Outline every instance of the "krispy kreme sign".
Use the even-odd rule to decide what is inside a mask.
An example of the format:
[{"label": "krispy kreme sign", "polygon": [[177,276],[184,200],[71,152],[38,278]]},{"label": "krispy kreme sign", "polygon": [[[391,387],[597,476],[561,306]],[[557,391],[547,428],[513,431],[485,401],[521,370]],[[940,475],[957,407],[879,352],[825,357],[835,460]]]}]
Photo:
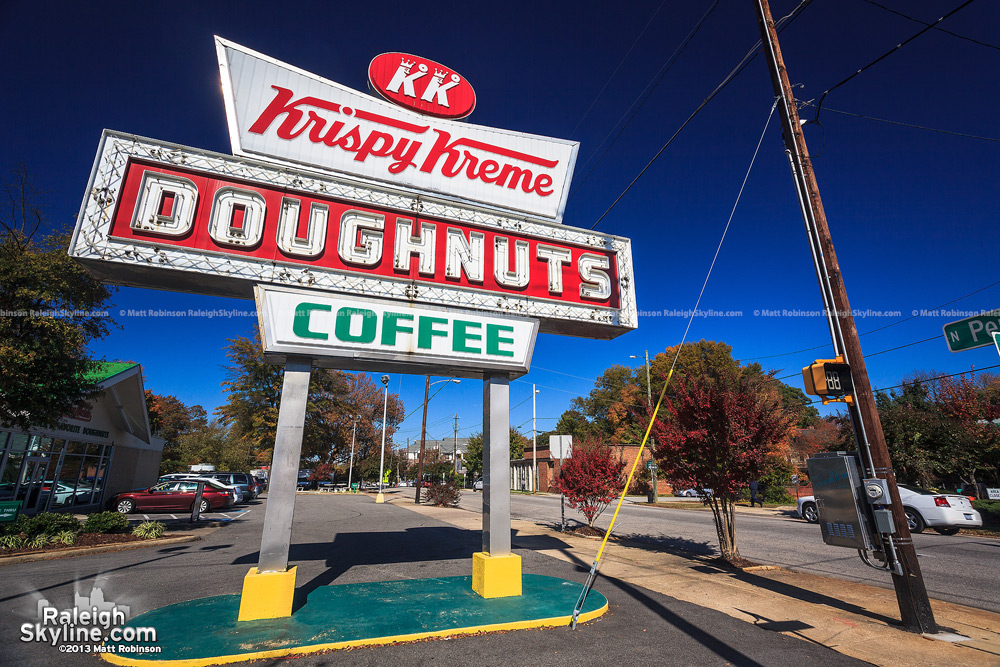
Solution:
[{"label": "krispy kreme sign", "polygon": [[69,251],[104,279],[112,283],[251,298],[254,283],[316,288],[342,293],[456,307],[538,318],[541,331],[610,339],[637,326],[629,240],[552,223],[485,213],[480,209],[430,201],[394,190],[349,181],[106,131]]},{"label": "krispy kreme sign", "polygon": [[[355,178],[386,183],[428,196],[508,211],[514,211],[557,221],[562,219],[578,147],[575,142],[474,125],[426,114],[438,113],[460,95],[462,78],[431,61],[418,62],[406,54],[385,54],[375,60],[373,85],[396,104],[361,93],[220,38],[216,40],[233,153],[321,169]],[[461,113],[469,113],[476,100],[468,87],[471,100],[463,100]],[[400,102],[421,112],[401,108]]]}]

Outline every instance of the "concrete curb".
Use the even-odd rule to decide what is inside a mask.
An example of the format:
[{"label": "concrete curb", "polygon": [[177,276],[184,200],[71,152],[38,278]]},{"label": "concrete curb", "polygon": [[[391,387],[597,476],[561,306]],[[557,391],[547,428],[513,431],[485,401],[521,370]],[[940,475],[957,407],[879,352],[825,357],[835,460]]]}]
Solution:
[{"label": "concrete curb", "polygon": [[201,540],[201,535],[187,534],[173,537],[150,540],[120,543],[90,547],[73,547],[43,552],[25,554],[0,557],[0,567],[7,565],[38,561],[66,558],[115,551],[121,551],[184,543]]}]

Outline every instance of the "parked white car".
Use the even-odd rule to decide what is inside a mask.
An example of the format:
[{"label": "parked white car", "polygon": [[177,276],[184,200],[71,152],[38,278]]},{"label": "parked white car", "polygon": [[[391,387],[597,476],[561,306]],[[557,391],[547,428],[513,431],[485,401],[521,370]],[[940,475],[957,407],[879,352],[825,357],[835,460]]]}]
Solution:
[{"label": "parked white car", "polygon": [[[900,496],[911,533],[921,533],[927,526],[944,535],[954,535],[962,528],[982,527],[982,519],[980,513],[974,509],[968,497],[963,495],[937,493],[907,485],[898,485]],[[816,502],[814,496],[804,496],[798,500],[798,512],[800,517],[811,523],[818,523],[819,517]]]}]

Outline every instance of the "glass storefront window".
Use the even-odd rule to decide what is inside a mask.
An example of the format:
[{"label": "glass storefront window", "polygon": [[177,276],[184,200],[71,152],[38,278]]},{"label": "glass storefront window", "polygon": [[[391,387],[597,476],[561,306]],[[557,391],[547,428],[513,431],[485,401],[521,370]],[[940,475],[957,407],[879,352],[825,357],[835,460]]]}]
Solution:
[{"label": "glass storefront window", "polygon": [[102,444],[97,444],[89,443],[86,446],[87,448],[86,453],[89,455],[98,456],[101,454]]},{"label": "glass storefront window", "polygon": [[5,448],[8,437],[11,434],[8,432],[0,432],[0,449]]},{"label": "glass storefront window", "polygon": [[7,447],[11,450],[26,450],[29,440],[29,436],[25,434],[12,433]]},{"label": "glass storefront window", "polygon": [[83,457],[67,454],[63,456],[63,461],[54,484],[52,500],[49,509],[54,509],[68,506],[74,503],[77,492],[77,484]]},{"label": "glass storefront window", "polygon": [[86,448],[85,444],[77,441],[71,441],[67,443],[66,450],[66,454],[85,454]]},{"label": "glass storefront window", "polygon": [[24,451],[12,451],[7,454],[7,458],[3,469],[0,473],[0,500],[10,501],[14,499],[15,490],[20,470],[24,457]]}]

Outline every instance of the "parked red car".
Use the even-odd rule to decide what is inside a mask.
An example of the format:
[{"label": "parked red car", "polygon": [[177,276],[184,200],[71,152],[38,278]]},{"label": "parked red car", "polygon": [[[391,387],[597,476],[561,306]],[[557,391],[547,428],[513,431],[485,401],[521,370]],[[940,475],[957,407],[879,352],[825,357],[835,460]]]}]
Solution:
[{"label": "parked red car", "polygon": [[[114,498],[113,506],[116,511],[125,514],[136,512],[168,512],[173,511],[188,512],[193,509],[198,483],[197,481],[184,480],[161,482],[148,489],[121,493]],[[199,512],[205,512],[227,508],[235,503],[234,491],[206,482],[203,492]]]}]

